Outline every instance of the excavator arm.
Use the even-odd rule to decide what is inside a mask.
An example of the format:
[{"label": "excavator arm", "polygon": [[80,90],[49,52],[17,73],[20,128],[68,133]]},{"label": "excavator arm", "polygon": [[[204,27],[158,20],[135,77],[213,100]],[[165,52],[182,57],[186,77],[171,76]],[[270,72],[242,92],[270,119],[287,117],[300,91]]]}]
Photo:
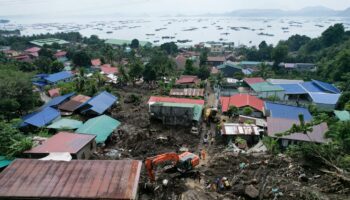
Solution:
[{"label": "excavator arm", "polygon": [[154,168],[158,165],[165,162],[169,161],[173,162],[174,167],[179,161],[179,157],[178,154],[171,152],[173,153],[167,153],[158,155],[153,157],[147,158],[145,162],[145,166],[146,168],[151,181],[155,181],[155,179]]}]

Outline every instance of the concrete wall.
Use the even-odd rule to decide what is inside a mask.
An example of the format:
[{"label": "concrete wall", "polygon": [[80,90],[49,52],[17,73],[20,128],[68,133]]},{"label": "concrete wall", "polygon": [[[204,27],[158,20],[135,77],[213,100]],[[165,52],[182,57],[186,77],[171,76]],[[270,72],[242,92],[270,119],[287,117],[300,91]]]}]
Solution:
[{"label": "concrete wall", "polygon": [[96,150],[96,141],[94,140],[92,141],[85,146],[75,155],[74,154],[75,159],[82,160],[87,159],[85,160],[89,159]]}]

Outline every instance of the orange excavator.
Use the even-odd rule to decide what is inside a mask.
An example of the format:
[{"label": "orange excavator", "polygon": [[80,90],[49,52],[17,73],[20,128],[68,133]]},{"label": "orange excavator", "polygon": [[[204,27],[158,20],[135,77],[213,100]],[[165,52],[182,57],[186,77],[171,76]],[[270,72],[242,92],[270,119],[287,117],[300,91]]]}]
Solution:
[{"label": "orange excavator", "polygon": [[150,157],[146,159],[145,164],[149,177],[151,181],[155,181],[155,176],[154,169],[160,164],[170,162],[173,167],[176,167],[179,172],[184,173],[185,173],[192,170],[195,166],[199,165],[199,156],[189,152],[185,152],[179,155],[177,153],[171,152],[173,153],[168,153],[162,154],[152,157]]}]

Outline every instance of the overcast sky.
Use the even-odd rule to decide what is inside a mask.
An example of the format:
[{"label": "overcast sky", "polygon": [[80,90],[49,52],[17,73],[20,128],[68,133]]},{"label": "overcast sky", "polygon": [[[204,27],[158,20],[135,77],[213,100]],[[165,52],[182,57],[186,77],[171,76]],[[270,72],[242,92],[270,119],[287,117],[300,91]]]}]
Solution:
[{"label": "overcast sky", "polygon": [[227,12],[240,9],[276,9],[293,10],[311,6],[323,6],[339,10],[343,10],[350,6],[350,0],[0,0],[0,16],[21,15],[30,15],[34,14],[47,15],[70,15],[74,14],[78,15],[97,14],[115,14],[120,13],[125,15],[158,14],[194,14]]}]

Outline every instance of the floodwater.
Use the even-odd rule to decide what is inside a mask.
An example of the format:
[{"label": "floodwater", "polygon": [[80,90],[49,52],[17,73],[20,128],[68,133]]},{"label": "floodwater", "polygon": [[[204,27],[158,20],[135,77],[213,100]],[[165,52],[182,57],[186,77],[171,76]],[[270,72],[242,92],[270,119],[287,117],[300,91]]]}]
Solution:
[{"label": "floodwater", "polygon": [[78,31],[84,36],[97,35],[103,39],[118,39],[131,40],[135,38],[144,41],[148,41],[156,45],[172,41],[176,42],[180,45],[190,45],[197,44],[201,42],[232,42],[236,45],[257,45],[264,40],[268,43],[275,44],[295,34],[300,34],[312,37],[320,36],[323,31],[330,26],[336,23],[343,23],[347,30],[350,28],[350,18],[316,18],[300,17],[280,18],[218,17],[147,17],[143,18],[139,17],[99,17],[81,18],[77,17],[67,18],[48,18],[32,17],[34,18],[28,17],[17,17],[10,18],[10,23],[4,24],[0,24],[0,29],[20,29],[23,35],[29,35],[43,33],[48,33]]}]

